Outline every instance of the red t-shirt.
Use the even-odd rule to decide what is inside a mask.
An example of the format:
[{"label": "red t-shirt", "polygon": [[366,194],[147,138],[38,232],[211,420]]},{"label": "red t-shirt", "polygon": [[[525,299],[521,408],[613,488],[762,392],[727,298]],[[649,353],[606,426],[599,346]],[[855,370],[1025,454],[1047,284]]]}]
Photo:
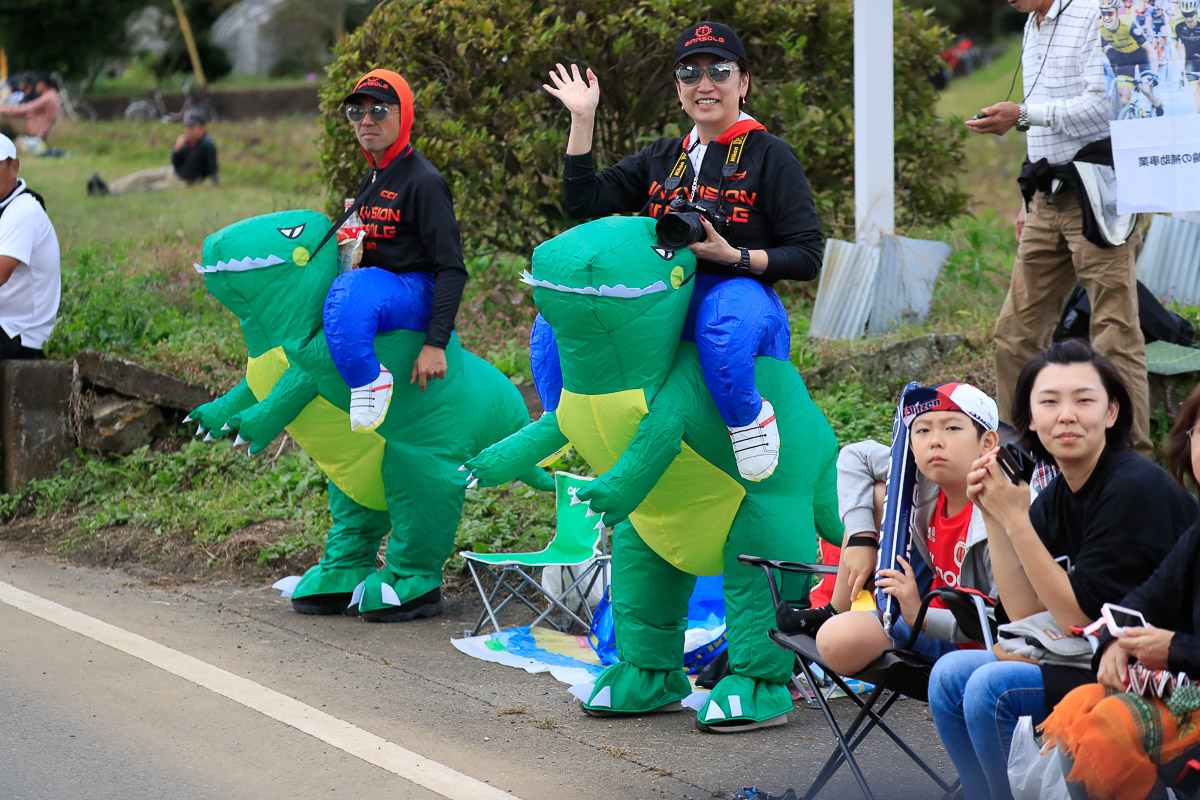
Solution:
[{"label": "red t-shirt", "polygon": [[[946,497],[944,492],[939,492],[934,513],[927,534],[927,543],[933,564],[934,577],[931,584],[931,589],[948,588],[958,588],[961,567],[967,551],[966,541],[974,504],[968,503],[963,509],[952,517],[944,517]],[[939,598],[931,602],[931,607],[946,608]]]}]

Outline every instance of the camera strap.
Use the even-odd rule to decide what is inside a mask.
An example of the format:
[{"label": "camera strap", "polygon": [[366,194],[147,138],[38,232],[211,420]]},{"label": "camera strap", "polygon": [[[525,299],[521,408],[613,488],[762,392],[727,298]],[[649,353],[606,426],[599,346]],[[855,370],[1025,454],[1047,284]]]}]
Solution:
[{"label": "camera strap", "polygon": [[[746,131],[731,142],[721,173],[723,180],[732,176],[736,173],[744,150],[744,146],[750,132]],[[679,187],[687,168],[689,151],[685,148],[681,148],[680,154],[669,176],[664,182],[663,187],[668,192],[673,192]],[[694,201],[699,180],[699,170],[696,170],[689,198]]]}]

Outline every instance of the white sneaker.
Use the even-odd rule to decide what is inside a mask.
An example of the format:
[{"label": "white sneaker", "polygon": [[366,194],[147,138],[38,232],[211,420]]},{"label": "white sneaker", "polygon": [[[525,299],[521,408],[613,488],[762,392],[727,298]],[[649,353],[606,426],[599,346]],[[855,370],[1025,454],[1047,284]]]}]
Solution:
[{"label": "white sneaker", "polygon": [[772,474],[778,464],[780,441],[776,418],[772,405],[764,399],[760,413],[752,424],[728,429],[730,435],[739,473],[745,480],[758,481],[764,480]]},{"label": "white sneaker", "polygon": [[383,422],[388,410],[393,390],[393,379],[389,370],[381,367],[379,376],[371,383],[351,389],[350,408],[349,414],[352,431],[370,432],[374,430]]}]

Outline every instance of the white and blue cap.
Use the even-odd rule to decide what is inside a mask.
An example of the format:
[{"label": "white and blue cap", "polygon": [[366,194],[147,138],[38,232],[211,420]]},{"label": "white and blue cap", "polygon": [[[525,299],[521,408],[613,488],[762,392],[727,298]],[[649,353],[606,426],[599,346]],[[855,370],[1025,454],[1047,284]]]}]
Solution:
[{"label": "white and blue cap", "polygon": [[993,398],[971,384],[960,382],[952,382],[930,387],[923,387],[909,391],[904,395],[902,417],[905,424],[908,428],[919,415],[933,411],[958,411],[965,414],[988,430],[996,430],[999,422],[997,405]]},{"label": "white and blue cap", "polygon": [[11,159],[15,159],[18,157],[15,145],[11,139],[5,135],[0,134],[0,162]]}]

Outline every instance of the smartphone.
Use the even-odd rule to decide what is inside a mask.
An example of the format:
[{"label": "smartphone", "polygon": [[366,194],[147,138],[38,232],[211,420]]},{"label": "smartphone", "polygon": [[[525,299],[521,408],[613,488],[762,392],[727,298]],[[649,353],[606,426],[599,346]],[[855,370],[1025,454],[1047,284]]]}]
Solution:
[{"label": "smartphone", "polygon": [[1101,614],[1112,636],[1119,638],[1123,636],[1125,627],[1150,627],[1141,612],[1114,604],[1106,603],[1102,605]]},{"label": "smartphone", "polygon": [[1013,441],[999,448],[997,455],[997,462],[1001,469],[1014,485],[1019,485],[1022,481],[1029,483],[1036,468],[1037,461],[1035,457],[1026,451]]},{"label": "smartphone", "polygon": [[984,119],[988,116],[981,111],[971,118],[972,121]]}]

